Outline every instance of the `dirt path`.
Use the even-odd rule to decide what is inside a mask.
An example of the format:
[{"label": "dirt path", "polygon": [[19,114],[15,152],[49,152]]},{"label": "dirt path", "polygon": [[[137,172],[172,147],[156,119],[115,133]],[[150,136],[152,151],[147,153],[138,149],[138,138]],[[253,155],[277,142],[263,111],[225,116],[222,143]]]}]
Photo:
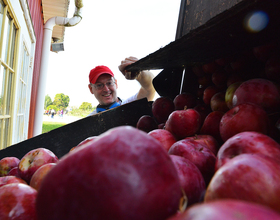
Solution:
[{"label": "dirt path", "polygon": [[63,117],[61,117],[57,115],[55,115],[52,119],[51,116],[44,115],[43,117],[43,121],[57,122],[66,123],[66,124],[71,123],[80,119],[82,118],[80,117],[66,115],[63,115]]}]

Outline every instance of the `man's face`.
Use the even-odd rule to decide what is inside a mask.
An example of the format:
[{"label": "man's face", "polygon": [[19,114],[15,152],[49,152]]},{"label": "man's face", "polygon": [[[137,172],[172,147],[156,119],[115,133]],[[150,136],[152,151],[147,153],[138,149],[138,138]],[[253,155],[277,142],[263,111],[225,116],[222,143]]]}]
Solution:
[{"label": "man's face", "polygon": [[100,105],[108,105],[116,101],[117,101],[117,82],[111,75],[107,74],[102,74],[97,80],[95,84],[89,84],[89,88],[92,94],[94,94],[95,97],[98,101]]}]

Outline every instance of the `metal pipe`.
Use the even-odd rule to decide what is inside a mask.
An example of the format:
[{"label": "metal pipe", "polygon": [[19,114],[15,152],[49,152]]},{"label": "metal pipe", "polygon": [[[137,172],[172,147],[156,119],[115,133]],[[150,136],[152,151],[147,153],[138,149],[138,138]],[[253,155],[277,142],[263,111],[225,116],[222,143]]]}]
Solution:
[{"label": "metal pipe", "polygon": [[71,27],[77,25],[82,19],[82,11],[83,5],[82,0],[75,0],[75,10],[74,14],[72,18],[60,17],[58,16],[48,19],[44,26],[44,32],[41,63],[40,69],[40,73],[36,101],[34,121],[33,136],[36,136],[42,133],[43,114],[44,108],[45,93],[46,87],[48,67],[49,56],[51,44],[52,34],[53,28],[55,25],[59,25],[67,27]]}]

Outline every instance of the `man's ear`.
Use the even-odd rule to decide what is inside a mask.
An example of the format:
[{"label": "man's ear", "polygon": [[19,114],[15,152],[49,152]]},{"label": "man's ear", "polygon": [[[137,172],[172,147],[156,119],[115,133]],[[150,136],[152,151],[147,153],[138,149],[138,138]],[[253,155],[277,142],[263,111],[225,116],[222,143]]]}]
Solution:
[{"label": "man's ear", "polygon": [[116,89],[118,88],[117,79],[115,79]]},{"label": "man's ear", "polygon": [[91,85],[89,84],[88,83],[88,87],[92,95],[93,93],[92,89],[93,89]]}]

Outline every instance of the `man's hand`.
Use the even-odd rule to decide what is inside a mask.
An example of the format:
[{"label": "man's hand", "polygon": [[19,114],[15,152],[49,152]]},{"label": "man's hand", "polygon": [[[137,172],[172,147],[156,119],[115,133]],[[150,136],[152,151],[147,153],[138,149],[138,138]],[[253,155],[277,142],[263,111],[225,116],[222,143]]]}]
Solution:
[{"label": "man's hand", "polygon": [[127,66],[139,60],[135,57],[129,56],[131,57],[126,58],[125,60],[121,61],[121,65],[119,65],[119,69],[125,77],[127,79],[131,80],[135,79],[140,83],[141,87],[138,93],[137,98],[138,99],[145,98],[145,97],[149,100],[147,101],[152,101],[155,95],[155,90],[153,86],[152,81],[154,77],[152,73],[150,71],[146,70],[135,73],[133,71],[132,73],[128,71],[125,70],[126,66]]},{"label": "man's hand", "polygon": [[130,72],[125,70],[126,67],[131,64],[139,60],[135,57],[130,56],[130,57],[124,59],[126,60],[121,61],[121,65],[119,65],[119,69],[125,77],[126,79],[131,80],[135,79],[139,74],[141,72],[134,73],[136,72]]}]

